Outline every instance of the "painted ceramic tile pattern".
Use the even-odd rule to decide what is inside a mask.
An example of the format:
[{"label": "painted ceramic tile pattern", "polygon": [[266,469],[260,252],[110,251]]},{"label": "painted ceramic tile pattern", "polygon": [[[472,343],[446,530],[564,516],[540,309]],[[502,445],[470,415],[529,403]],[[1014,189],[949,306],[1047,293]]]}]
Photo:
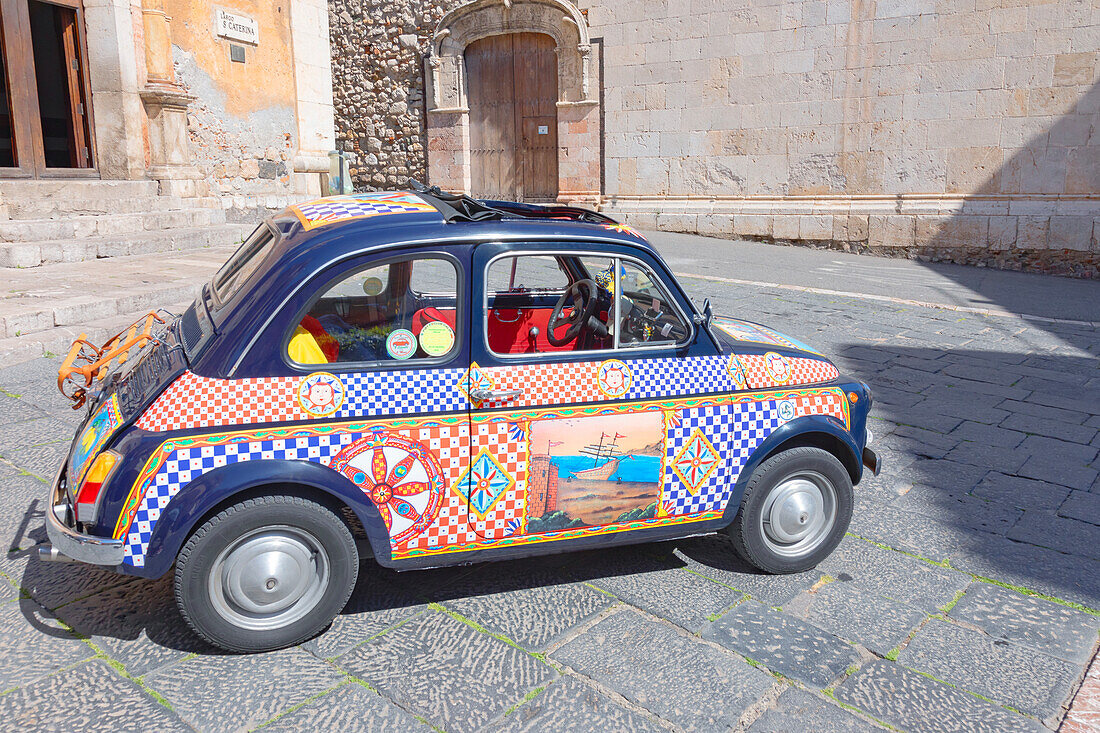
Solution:
[{"label": "painted ceramic tile pattern", "polygon": [[[305,460],[342,469],[378,507],[390,513],[391,551],[395,559],[589,536],[721,516],[742,467],[759,444],[780,425],[801,415],[826,414],[848,423],[846,399],[841,389],[828,387],[716,398],[685,398],[617,406],[569,407],[511,412],[506,416],[480,416],[471,424],[465,414],[433,419],[376,421],[248,431],[166,441],[152,457],[138,479],[116,526],[115,537],[125,537],[125,564],[143,566],[152,532],[163,510],[183,488],[209,470],[246,460]],[[663,429],[661,484],[656,516],[622,514],[624,520],[602,525],[571,526],[538,534],[527,534],[530,462],[541,447],[531,445],[532,424],[542,420],[621,414],[628,422],[632,414],[658,412]]]},{"label": "painted ceramic tile pattern", "polygon": [[[337,419],[454,412],[469,409],[468,386],[500,390],[521,389],[521,394],[506,405],[515,408],[560,405],[613,400],[645,400],[694,394],[702,383],[713,392],[825,383],[839,376],[835,367],[828,361],[769,353],[762,355],[705,356],[680,359],[641,359],[529,364],[487,367],[473,365],[466,371],[454,369],[407,370],[330,374],[321,371],[307,376],[229,380],[205,378],[189,372],[178,378],[145,412],[136,425],[143,430],[153,431],[301,421],[327,415]],[[320,376],[341,382],[332,396],[335,401],[318,414],[307,387]],[[504,406],[486,402],[478,407]]]},{"label": "painted ceramic tile pattern", "polygon": [[435,208],[412,193],[356,193],[329,197],[289,207],[307,230],[326,225],[361,218],[418,213],[437,212]]}]

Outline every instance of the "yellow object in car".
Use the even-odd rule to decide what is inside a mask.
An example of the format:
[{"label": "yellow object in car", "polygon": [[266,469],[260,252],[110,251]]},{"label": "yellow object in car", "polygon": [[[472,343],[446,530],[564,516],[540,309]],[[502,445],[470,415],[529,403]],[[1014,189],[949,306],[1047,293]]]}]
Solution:
[{"label": "yellow object in car", "polygon": [[289,356],[295,363],[304,364],[320,364],[329,363],[315,337],[308,331],[301,326],[297,326],[289,343],[288,350]]}]

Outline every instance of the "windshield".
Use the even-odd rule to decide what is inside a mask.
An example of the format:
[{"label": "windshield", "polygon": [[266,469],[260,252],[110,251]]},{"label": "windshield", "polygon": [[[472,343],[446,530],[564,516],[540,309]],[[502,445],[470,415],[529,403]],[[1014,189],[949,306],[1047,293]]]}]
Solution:
[{"label": "windshield", "polygon": [[266,258],[275,239],[275,233],[265,224],[261,224],[244,242],[215,275],[212,281],[214,298],[219,306],[231,300],[250,276]]}]

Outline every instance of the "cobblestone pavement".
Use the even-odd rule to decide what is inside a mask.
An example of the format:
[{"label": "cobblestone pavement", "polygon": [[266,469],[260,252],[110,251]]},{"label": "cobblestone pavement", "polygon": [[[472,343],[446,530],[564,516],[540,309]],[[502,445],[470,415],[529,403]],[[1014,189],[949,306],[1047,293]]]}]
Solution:
[{"label": "cobblestone pavement", "polygon": [[[44,564],[30,558],[30,548],[41,538],[45,479],[62,459],[77,419],[55,392],[56,361],[43,359],[0,370],[0,534],[11,549],[0,562],[0,680],[0,729],[238,730],[441,729],[449,730],[866,730],[883,724],[907,731],[1033,730],[1057,728],[1096,650],[1100,625],[1100,334],[1093,328],[685,278],[694,296],[710,295],[717,311],[765,322],[819,347],[874,388],[873,431],[886,465],[883,475],[860,483],[851,534],[817,570],[793,576],[760,576],[737,559],[724,541],[714,537],[400,575],[365,563],[352,601],[327,632],[300,647],[258,656],[223,655],[188,634],[171,601],[169,580],[136,580],[70,564]],[[1083,706],[1066,728],[1083,731],[1096,717],[1096,680],[1079,694]]]}]

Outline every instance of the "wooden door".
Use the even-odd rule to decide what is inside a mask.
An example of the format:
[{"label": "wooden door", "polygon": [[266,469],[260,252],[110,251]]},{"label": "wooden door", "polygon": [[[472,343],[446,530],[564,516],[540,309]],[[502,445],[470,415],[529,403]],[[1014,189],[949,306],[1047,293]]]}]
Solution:
[{"label": "wooden door", "polygon": [[37,0],[0,0],[0,165],[0,176],[46,177],[94,174],[94,150],[91,132],[91,114],[81,0],[54,0],[48,3]]},{"label": "wooden door", "polygon": [[487,37],[469,45],[465,50],[470,116],[472,194],[480,198],[537,201],[553,201],[557,195],[557,62],[553,38],[542,34],[522,33]]}]

